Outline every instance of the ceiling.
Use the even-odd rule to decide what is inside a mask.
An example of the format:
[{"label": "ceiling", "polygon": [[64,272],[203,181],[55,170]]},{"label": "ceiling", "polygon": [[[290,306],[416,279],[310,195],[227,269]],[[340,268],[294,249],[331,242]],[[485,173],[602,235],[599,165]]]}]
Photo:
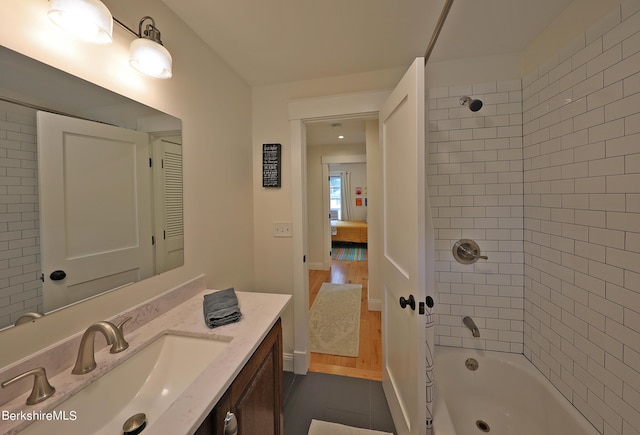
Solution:
[{"label": "ceiling", "polygon": [[[445,0],[245,0],[233,1],[211,0],[162,0],[243,78],[252,86],[303,80],[409,66],[414,58],[424,54]],[[431,58],[435,61],[479,56],[521,52],[572,0],[455,0]]]},{"label": "ceiling", "polygon": [[321,145],[336,145],[334,144],[346,145],[365,144],[365,120],[361,119],[344,119],[342,120],[333,121],[310,123],[306,124],[306,137],[308,146]]},{"label": "ceiling", "polygon": [[[247,0],[233,1],[211,0],[162,0],[251,86],[256,86],[342,75],[409,66],[415,57],[423,56],[446,0]],[[429,61],[438,61],[521,52],[559,14],[574,0],[455,0]],[[308,145],[364,142],[364,122],[344,120],[340,128],[330,126],[333,122],[307,125]],[[346,138],[338,140],[339,129]]]}]

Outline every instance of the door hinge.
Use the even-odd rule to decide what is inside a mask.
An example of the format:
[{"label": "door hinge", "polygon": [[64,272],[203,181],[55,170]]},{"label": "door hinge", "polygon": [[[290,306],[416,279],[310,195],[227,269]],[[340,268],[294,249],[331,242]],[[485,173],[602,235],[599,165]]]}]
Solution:
[{"label": "door hinge", "polygon": [[149,167],[152,167],[152,158],[149,158]]},{"label": "door hinge", "polygon": [[164,230],[163,233],[163,239],[166,240],[166,230]]},{"label": "door hinge", "polygon": [[43,283],[45,281],[44,276],[44,275],[45,274],[41,273],[40,279]]},{"label": "door hinge", "polygon": [[156,245],[155,244],[155,238],[156,237],[152,236],[152,246]]}]

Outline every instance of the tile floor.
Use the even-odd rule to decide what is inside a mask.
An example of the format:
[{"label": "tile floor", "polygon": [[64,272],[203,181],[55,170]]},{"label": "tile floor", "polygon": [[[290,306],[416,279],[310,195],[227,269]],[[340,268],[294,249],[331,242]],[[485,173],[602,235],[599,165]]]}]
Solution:
[{"label": "tile floor", "polygon": [[352,426],[380,431],[395,433],[395,429],[392,419],[383,391],[381,382],[319,373],[310,372],[304,376],[285,371],[284,376],[284,435],[307,435],[312,419],[323,420]]}]

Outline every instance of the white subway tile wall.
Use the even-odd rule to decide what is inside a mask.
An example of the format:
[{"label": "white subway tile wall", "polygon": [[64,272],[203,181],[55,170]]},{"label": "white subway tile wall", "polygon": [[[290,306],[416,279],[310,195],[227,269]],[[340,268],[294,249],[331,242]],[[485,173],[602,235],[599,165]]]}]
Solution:
[{"label": "white subway tile wall", "polygon": [[523,79],[524,245],[524,353],[541,371],[591,422],[602,434],[640,434],[640,51],[640,0],[628,0],[618,6],[543,65]]},{"label": "white subway tile wall", "polygon": [[[438,325],[436,331],[436,343],[442,345],[523,353],[523,227],[522,93],[520,80],[454,86],[429,90],[429,130],[428,181],[436,241],[438,304]],[[471,265],[457,263],[452,254],[453,244],[460,239],[474,239],[489,260],[482,259]],[[480,99],[485,103],[480,111],[472,112],[458,103],[462,95]],[[461,320],[467,315],[472,317],[480,330],[480,338],[474,338]]]},{"label": "white subway tile wall", "polygon": [[16,107],[7,103],[0,103],[0,328],[14,323],[21,314],[28,311],[42,311],[42,288],[40,278],[39,217],[38,206],[37,157],[35,112]]}]

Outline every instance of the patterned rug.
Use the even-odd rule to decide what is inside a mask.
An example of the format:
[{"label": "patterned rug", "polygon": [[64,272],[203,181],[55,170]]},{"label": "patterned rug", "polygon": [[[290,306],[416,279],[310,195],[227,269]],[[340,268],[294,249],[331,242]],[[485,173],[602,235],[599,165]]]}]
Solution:
[{"label": "patterned rug", "polygon": [[323,283],[315,300],[310,310],[309,328],[310,332],[310,347],[312,352],[352,357],[358,356],[359,347],[360,312],[362,288],[361,284],[339,284]]},{"label": "patterned rug", "polygon": [[363,261],[367,260],[367,249],[362,247],[348,247],[341,246],[332,248],[332,260],[355,261]]},{"label": "patterned rug", "polygon": [[308,435],[392,435],[392,433],[376,431],[374,430],[357,428],[340,424],[323,421],[312,419]]}]

